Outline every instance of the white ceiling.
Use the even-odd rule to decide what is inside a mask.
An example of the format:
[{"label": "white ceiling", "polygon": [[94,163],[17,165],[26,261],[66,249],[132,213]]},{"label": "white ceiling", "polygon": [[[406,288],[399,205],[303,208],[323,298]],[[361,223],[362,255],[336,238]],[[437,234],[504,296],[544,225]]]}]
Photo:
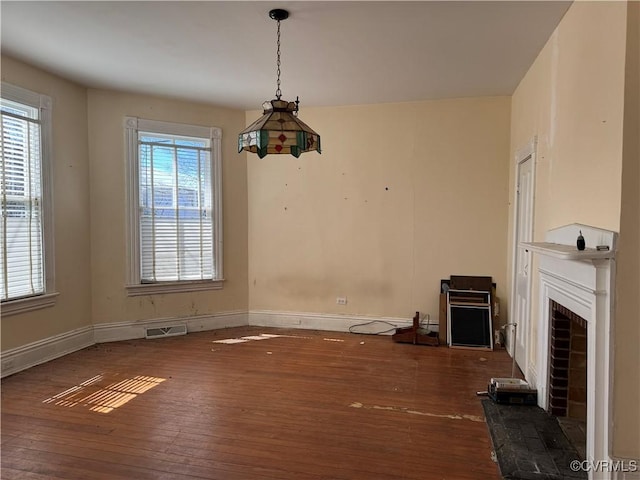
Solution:
[{"label": "white ceiling", "polygon": [[511,94],[572,2],[548,1],[444,2],[426,1],[301,1],[246,1],[32,2],[2,0],[0,4],[2,52],[88,86],[155,94],[243,109],[259,109],[263,101],[274,98],[276,86],[276,22],[267,16],[271,8],[287,8],[291,17],[282,22],[282,95],[288,101],[300,97],[301,107],[411,101],[439,98]]}]

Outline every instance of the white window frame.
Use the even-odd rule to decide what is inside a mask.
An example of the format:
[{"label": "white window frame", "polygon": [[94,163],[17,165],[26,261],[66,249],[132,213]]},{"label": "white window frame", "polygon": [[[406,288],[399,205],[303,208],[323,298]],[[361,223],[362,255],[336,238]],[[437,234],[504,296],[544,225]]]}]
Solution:
[{"label": "white window frame", "polygon": [[[124,117],[124,124],[126,152],[125,156],[127,177],[126,192],[127,236],[127,268],[126,291],[129,296],[222,289],[224,280],[223,273],[222,214],[222,176],[221,167],[222,161],[221,148],[222,130],[217,127],[208,127],[142,119],[134,117]],[[212,185],[213,245],[213,255],[216,278],[209,280],[194,280],[148,283],[141,282],[140,250],[139,203],[139,160],[138,135],[139,131],[180,136],[207,138],[211,141]]]},{"label": "white window frame", "polygon": [[53,170],[51,120],[52,101],[50,97],[2,81],[0,96],[5,99],[39,109],[41,140],[41,173],[42,195],[42,220],[43,242],[44,272],[44,293],[31,296],[5,300],[1,304],[0,310],[2,317],[18,314],[55,305],[59,294],[55,288],[54,233],[52,181],[53,177]]}]

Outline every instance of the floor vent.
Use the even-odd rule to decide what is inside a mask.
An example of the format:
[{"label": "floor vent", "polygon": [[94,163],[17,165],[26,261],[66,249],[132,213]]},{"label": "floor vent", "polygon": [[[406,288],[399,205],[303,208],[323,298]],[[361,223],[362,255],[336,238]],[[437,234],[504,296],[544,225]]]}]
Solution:
[{"label": "floor vent", "polygon": [[187,333],[187,329],[186,325],[180,324],[176,325],[159,327],[149,327],[145,328],[145,338],[149,339],[182,335],[184,335]]}]

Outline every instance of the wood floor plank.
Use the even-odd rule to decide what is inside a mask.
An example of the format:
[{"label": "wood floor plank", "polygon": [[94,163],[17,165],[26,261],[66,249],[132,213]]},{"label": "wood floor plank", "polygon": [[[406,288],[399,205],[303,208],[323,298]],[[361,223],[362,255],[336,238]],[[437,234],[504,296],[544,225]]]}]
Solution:
[{"label": "wood floor plank", "polygon": [[[189,480],[194,478],[233,480],[414,479],[499,480],[497,465],[490,460],[491,444],[476,390],[484,390],[490,377],[510,376],[511,360],[504,351],[488,352],[396,344],[387,336],[364,336],[344,333],[251,327],[240,327],[154,340],[135,340],[96,345],[2,380],[2,478],[86,478],[112,480],[124,478]],[[247,336],[251,339],[241,343],[219,343]]]}]

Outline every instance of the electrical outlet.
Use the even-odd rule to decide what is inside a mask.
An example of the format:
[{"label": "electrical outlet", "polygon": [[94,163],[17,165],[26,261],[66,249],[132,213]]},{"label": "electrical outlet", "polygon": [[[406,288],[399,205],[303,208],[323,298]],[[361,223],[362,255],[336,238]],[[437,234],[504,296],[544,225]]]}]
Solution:
[{"label": "electrical outlet", "polygon": [[336,302],[339,305],[346,305],[347,303],[347,297],[337,297]]}]

